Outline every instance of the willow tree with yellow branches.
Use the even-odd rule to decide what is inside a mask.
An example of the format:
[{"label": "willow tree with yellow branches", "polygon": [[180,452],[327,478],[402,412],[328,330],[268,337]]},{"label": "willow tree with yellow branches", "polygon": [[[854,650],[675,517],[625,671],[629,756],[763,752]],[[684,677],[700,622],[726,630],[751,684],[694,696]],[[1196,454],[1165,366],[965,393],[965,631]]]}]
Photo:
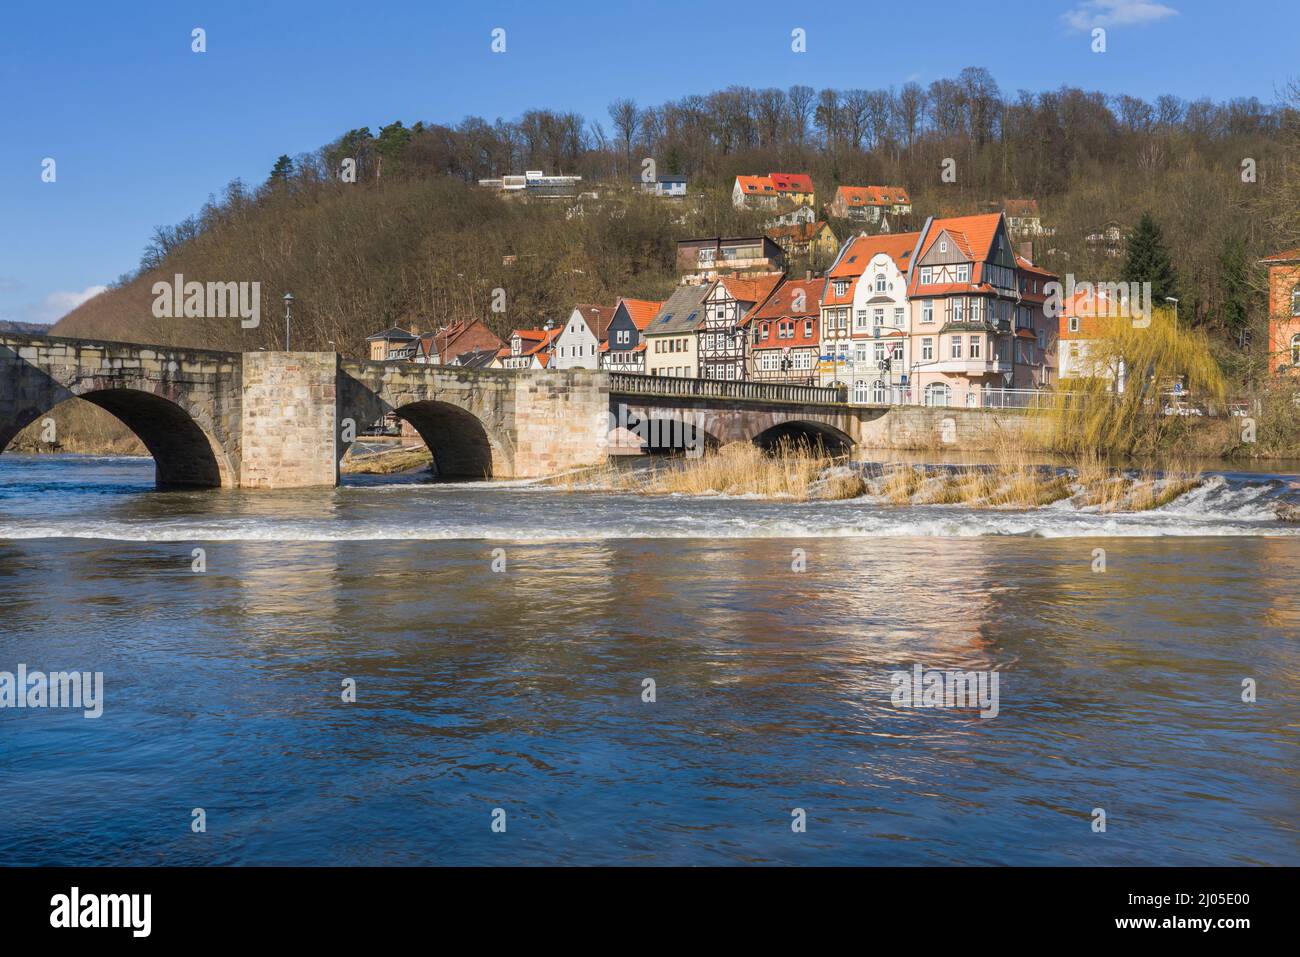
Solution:
[{"label": "willow tree with yellow branches", "polygon": [[1174,313],[1166,308],[1153,309],[1149,321],[1124,315],[1095,318],[1096,337],[1086,340],[1080,360],[1080,376],[1064,382],[1051,410],[1052,446],[1062,452],[1109,457],[1166,455],[1194,417],[1167,413],[1180,407],[1172,394],[1180,384],[1179,399],[1186,398],[1192,407],[1221,405],[1225,398],[1225,379],[1205,334],[1178,325]]}]

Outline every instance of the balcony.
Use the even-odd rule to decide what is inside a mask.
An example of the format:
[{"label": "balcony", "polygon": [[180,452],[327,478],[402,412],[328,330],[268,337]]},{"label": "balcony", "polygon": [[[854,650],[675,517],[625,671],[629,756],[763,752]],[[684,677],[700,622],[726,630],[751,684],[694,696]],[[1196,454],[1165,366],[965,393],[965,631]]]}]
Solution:
[{"label": "balcony", "polygon": [[972,376],[976,376],[1007,373],[1011,370],[1010,363],[996,358],[985,359],[981,358],[966,358],[962,359],[947,359],[921,365],[916,371],[934,372]]}]

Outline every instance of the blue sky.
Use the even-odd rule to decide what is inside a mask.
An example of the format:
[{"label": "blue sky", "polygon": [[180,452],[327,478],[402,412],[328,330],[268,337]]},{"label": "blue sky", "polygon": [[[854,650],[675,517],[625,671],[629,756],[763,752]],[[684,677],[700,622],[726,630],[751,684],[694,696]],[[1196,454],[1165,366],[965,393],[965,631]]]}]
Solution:
[{"label": "blue sky", "polygon": [[[7,0],[0,12],[0,319],[52,322],[92,291],[134,267],[155,225],[182,220],[233,178],[262,182],[279,154],[312,150],[352,127],[381,125],[394,119],[454,122],[468,114],[512,118],[531,106],[575,110],[608,123],[604,107],[616,96],[630,95],[643,105],[732,85],[878,88],[954,75],[968,64],[988,67],[1005,93],[1069,85],[1152,98],[1167,91],[1188,99],[1257,96],[1269,103],[1300,68],[1293,57],[1300,7],[1294,0],[1258,0],[1234,6],[1203,0],[1003,0],[975,20],[969,0],[935,0],[917,6],[752,1],[739,5],[662,2],[474,3],[316,0],[312,2],[38,2]],[[1088,24],[1108,26],[1107,53],[1091,53]],[[789,35],[796,26],[807,31],[807,53],[792,53]],[[191,29],[206,29],[207,53],[191,53]],[[506,29],[506,53],[489,50],[494,27]],[[41,182],[42,160],[57,161],[57,181]]]}]

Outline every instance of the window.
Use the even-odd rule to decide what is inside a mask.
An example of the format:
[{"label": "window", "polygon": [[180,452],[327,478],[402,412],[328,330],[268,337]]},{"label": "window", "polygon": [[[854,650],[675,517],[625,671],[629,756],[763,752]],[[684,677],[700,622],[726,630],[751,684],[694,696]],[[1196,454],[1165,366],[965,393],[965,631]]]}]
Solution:
[{"label": "window", "polygon": [[865,404],[868,400],[868,386],[865,380],[857,380],[854,384],[854,403]]},{"label": "window", "polygon": [[887,284],[885,275],[882,273],[878,273],[875,277],[875,291],[883,293],[887,290]]},{"label": "window", "polygon": [[898,328],[902,328],[904,323],[904,307],[894,307],[893,318],[894,326]]},{"label": "window", "polygon": [[982,337],[978,336],[971,336],[969,340],[969,352],[970,358],[975,359],[981,358],[981,343]]},{"label": "window", "polygon": [[1079,330],[1079,317],[1075,316],[1070,316],[1068,320],[1068,331],[1076,334]]},{"label": "window", "polygon": [[866,347],[866,343],[856,343],[854,354],[856,363],[865,363],[867,359]]},{"label": "window", "polygon": [[921,339],[922,361],[930,361],[934,359],[934,342],[933,338],[926,337]]},{"label": "window", "polygon": [[924,394],[924,404],[928,406],[946,406],[950,404],[951,398],[951,391],[949,387],[946,383],[931,383],[926,388]]},{"label": "window", "polygon": [[885,357],[885,344],[882,342],[878,342],[874,344],[874,359],[877,363],[883,361]]},{"label": "window", "polygon": [[1044,330],[1038,329],[1036,332],[1036,337],[1037,345],[1040,351],[1046,351],[1046,334]]},{"label": "window", "polygon": [[[1070,358],[1077,360],[1080,356],[1080,344],[1076,342],[1070,344]],[[1294,356],[1297,342],[1300,342],[1300,336],[1293,338],[1293,354]]]},{"label": "window", "polygon": [[950,350],[951,358],[956,359],[962,358],[962,336],[952,336],[950,340]]},{"label": "window", "polygon": [[956,282],[968,282],[970,277],[970,263],[962,263],[957,265],[956,270]]},{"label": "window", "polygon": [[899,343],[894,345],[891,353],[891,357],[894,362],[901,362],[903,359],[903,345]]},{"label": "window", "polygon": [[878,404],[884,404],[886,400],[886,388],[885,384],[882,380],[878,379],[873,383],[872,390],[872,402]]},{"label": "window", "polygon": [[1294,316],[1300,316],[1300,285],[1297,285],[1292,292],[1292,299],[1291,314]]},{"label": "window", "polygon": [[1300,365],[1300,335],[1294,335],[1291,340],[1291,365]]},{"label": "window", "polygon": [[616,338],[617,343],[622,344],[628,344],[630,341],[630,330],[618,330]]},{"label": "window", "polygon": [[804,338],[810,338],[813,336],[813,320],[807,319],[804,323]]},{"label": "window", "polygon": [[922,267],[920,277],[920,284],[931,284],[933,272],[932,267]]},{"label": "window", "polygon": [[965,311],[965,301],[961,299],[955,299],[952,304],[952,322],[960,322],[964,321]]},{"label": "window", "polygon": [[848,285],[848,280],[835,280],[833,283],[834,294],[838,297],[845,295]]},{"label": "window", "polygon": [[939,244],[939,253],[948,253],[948,244],[946,240],[942,240]]},{"label": "window", "polygon": [[929,299],[922,301],[921,319],[922,323],[932,323],[934,320],[934,301]]}]

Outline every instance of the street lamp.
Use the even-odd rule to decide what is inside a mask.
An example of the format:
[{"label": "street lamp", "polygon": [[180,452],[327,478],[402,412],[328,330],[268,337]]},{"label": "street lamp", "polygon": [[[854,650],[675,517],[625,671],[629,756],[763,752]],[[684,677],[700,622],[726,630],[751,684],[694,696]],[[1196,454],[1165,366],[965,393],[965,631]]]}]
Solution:
[{"label": "street lamp", "polygon": [[547,341],[548,358],[547,367],[548,371],[553,371],[555,367],[555,347],[554,338],[549,335],[552,331],[554,327],[553,320],[548,318],[542,330],[547,334],[548,343]]},{"label": "street lamp", "polygon": [[1179,299],[1174,297],[1165,297],[1165,301],[1173,304],[1174,310],[1174,318],[1175,330],[1178,326],[1178,307]]},{"label": "street lamp", "polygon": [[285,306],[285,352],[290,351],[290,325],[292,305],[294,298],[290,292],[286,292],[283,297],[283,301]]}]

